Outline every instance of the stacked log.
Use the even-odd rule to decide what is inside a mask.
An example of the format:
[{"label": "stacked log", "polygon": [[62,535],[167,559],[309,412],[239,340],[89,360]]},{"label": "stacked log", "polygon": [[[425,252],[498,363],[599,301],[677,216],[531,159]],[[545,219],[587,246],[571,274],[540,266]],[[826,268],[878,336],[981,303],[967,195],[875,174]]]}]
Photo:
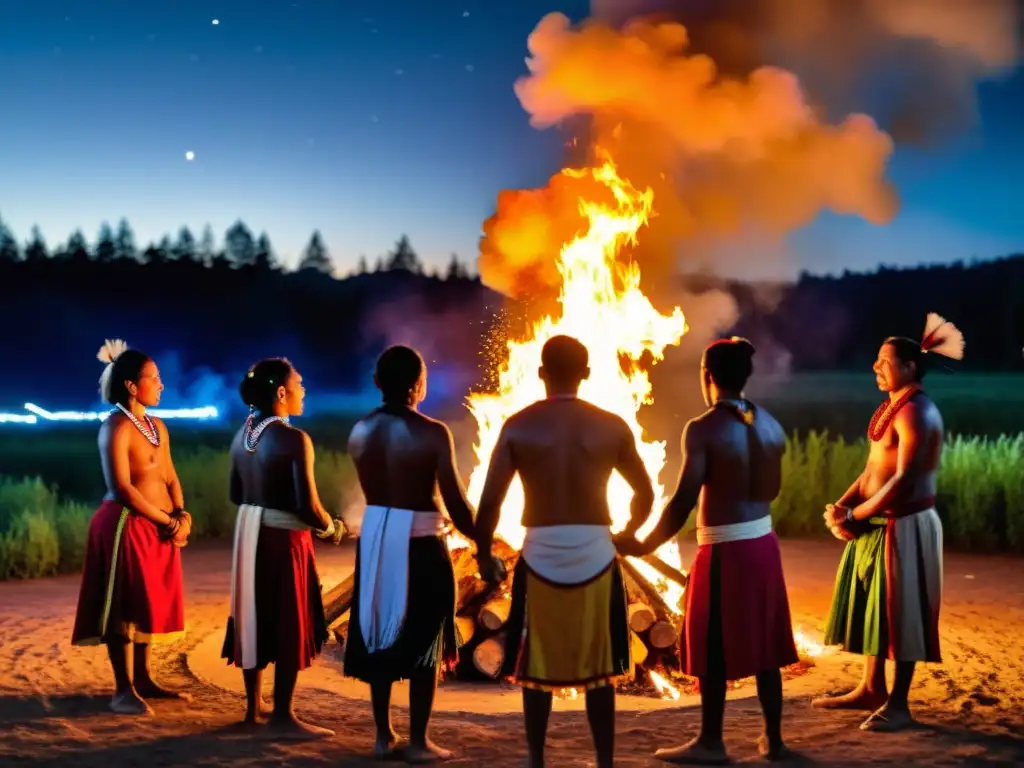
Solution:
[{"label": "stacked log", "polygon": [[[504,663],[506,629],[511,603],[511,576],[519,554],[501,541],[495,541],[495,553],[505,564],[509,576],[499,584],[489,584],[480,579],[473,547],[457,549],[452,557],[457,593],[455,626],[461,645],[459,659],[453,677],[463,680],[496,680]],[[675,651],[682,619],[681,612],[670,608],[656,588],[627,557],[620,560],[627,594],[631,652],[636,671],[660,667],[671,671],[679,668]],[[330,630],[342,648],[347,638],[349,611],[352,599],[353,581],[350,577],[324,594],[324,604]],[[643,559],[664,577],[685,586],[686,576],[651,556]]]}]

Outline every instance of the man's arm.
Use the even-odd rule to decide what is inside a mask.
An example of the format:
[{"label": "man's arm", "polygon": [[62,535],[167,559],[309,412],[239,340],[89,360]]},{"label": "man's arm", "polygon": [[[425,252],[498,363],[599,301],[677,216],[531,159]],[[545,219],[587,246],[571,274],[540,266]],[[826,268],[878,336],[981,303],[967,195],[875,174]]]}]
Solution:
[{"label": "man's arm", "polygon": [[507,433],[507,423],[502,428],[492,454],[479,504],[475,530],[475,537],[479,555],[491,553],[494,532],[499,521],[502,506],[511,483],[515,476],[516,470]]},{"label": "man's arm", "polygon": [[167,511],[161,509],[147,500],[132,484],[129,450],[131,435],[134,426],[126,420],[117,419],[117,423],[112,423],[100,432],[100,450],[102,467],[108,488],[114,492],[120,502],[157,525],[171,525],[171,518]]},{"label": "man's arm", "polygon": [[635,437],[627,426],[623,424],[624,435],[616,469],[634,491],[630,507],[630,520],[622,532],[622,536],[634,536],[648,519],[652,511],[654,500],[654,491],[650,477],[637,449]]},{"label": "man's arm", "polygon": [[684,429],[681,440],[682,448],[682,464],[676,490],[664,509],[658,523],[642,544],[644,554],[652,553],[678,533],[685,524],[697,501],[706,476],[707,461],[706,450],[698,422],[691,420]]},{"label": "man's arm", "polygon": [[437,479],[440,492],[449,516],[457,531],[472,542],[475,537],[473,512],[458,470],[453,437],[447,425],[438,423],[438,460]]},{"label": "man's arm", "polygon": [[852,509],[852,517],[857,520],[865,520],[890,508],[902,497],[920,467],[925,455],[922,438],[927,430],[923,414],[918,406],[908,402],[899,412],[894,420],[894,428],[898,438],[897,468],[895,474],[875,494]]}]

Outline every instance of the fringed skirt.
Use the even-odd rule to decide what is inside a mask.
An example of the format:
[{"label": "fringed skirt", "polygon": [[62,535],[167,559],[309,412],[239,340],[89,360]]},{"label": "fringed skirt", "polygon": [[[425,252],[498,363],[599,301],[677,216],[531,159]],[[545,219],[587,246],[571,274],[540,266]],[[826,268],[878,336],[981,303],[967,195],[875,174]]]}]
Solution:
[{"label": "fringed skirt", "polygon": [[73,645],[93,645],[117,639],[141,643],[170,642],[182,636],[185,628],[183,582],[180,550],[169,541],[161,539],[157,525],[146,518],[123,507],[119,502],[107,500],[101,503],[90,521],[72,641]]},{"label": "fringed skirt", "polygon": [[456,585],[450,555],[445,539],[439,536],[411,537],[409,544],[408,592],[405,618],[397,639],[391,646],[373,653],[368,652],[359,623],[360,603],[360,557],[357,549],[353,597],[344,660],[344,674],[369,683],[390,682],[408,679],[416,672],[432,668],[439,671],[454,668],[458,660],[459,643],[454,621],[456,605]]},{"label": "fringed skirt", "polygon": [[609,684],[632,673],[626,592],[617,559],[588,582],[571,585],[561,585],[545,579],[529,567],[524,558],[520,557],[513,573],[512,600],[507,624],[506,645],[502,675],[527,688],[550,691],[566,688],[587,689]]},{"label": "fringed skirt", "polygon": [[[259,532],[255,569],[256,648],[256,669],[264,669],[269,663],[284,664],[299,670],[307,669],[319,654],[328,637],[319,577],[316,565],[311,532],[263,526]],[[222,653],[228,664],[242,667],[241,645],[234,619],[229,617]]]},{"label": "fringed skirt", "polygon": [[824,642],[829,645],[841,645],[845,651],[899,661],[941,662],[938,627],[942,590],[942,525],[935,509],[927,510],[896,519],[873,518],[868,532],[847,543],[837,574],[830,613],[826,625]]},{"label": "fringed skirt", "polygon": [[700,678],[710,673],[724,674],[726,680],[738,680],[798,662],[778,539],[773,532],[757,538],[698,546],[691,570],[686,595],[685,620],[680,642],[681,670],[687,675]]}]

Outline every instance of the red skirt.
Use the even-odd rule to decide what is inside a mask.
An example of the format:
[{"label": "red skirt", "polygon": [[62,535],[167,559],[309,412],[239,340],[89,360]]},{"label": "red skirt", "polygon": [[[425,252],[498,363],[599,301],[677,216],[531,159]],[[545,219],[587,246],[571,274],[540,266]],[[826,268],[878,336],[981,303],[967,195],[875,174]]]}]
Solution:
[{"label": "red skirt", "polygon": [[778,539],[773,533],[754,539],[699,546],[693,562],[686,594],[685,620],[680,645],[682,672],[697,678],[724,670],[725,679],[732,681],[752,676],[760,672],[783,668],[798,661]]},{"label": "red skirt", "polygon": [[115,500],[103,501],[90,520],[80,590],[72,639],[73,645],[94,645],[116,638],[142,643],[176,640],[184,631],[184,596],[180,549],[160,538],[158,526],[143,516],[132,512]]},{"label": "red skirt", "polygon": [[[328,636],[321,591],[321,585],[316,565],[311,532],[263,527],[259,531],[255,568],[255,589],[257,669],[263,669],[270,663],[287,664],[299,670],[307,669],[319,654]],[[233,617],[229,617],[222,652],[229,665],[242,666],[241,646]]]}]

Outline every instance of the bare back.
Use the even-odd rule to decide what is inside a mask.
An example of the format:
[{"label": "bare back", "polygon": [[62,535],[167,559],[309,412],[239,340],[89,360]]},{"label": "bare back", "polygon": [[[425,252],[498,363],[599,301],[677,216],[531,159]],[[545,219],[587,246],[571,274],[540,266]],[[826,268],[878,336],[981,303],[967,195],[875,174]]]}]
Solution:
[{"label": "bare back", "polygon": [[918,392],[897,414],[878,441],[869,441],[869,454],[865,470],[860,480],[859,494],[862,499],[869,499],[885,486],[900,469],[901,431],[905,436],[904,440],[914,442],[913,446],[906,444],[902,447],[913,455],[907,458],[907,482],[901,502],[912,502],[934,497],[937,487],[938,470],[940,466],[944,427],[941,415],[936,405],[922,392]]},{"label": "bare back", "polygon": [[753,423],[747,426],[728,406],[720,405],[712,408],[694,422],[706,456],[705,482],[700,492],[697,523],[701,526],[715,526],[745,522],[761,518],[769,514],[771,504],[781,489],[781,461],[785,446],[784,430],[772,415],[762,408],[755,408]]},{"label": "bare back", "polygon": [[348,445],[367,504],[426,512],[447,512],[460,532],[471,531],[473,516],[455,465],[454,448],[450,432],[444,424],[407,407],[384,405],[356,423],[350,435]]},{"label": "bare back", "polygon": [[[116,500],[129,507],[133,506],[120,490],[127,481],[145,500],[165,513],[171,512],[174,506],[170,495],[171,469],[166,428],[160,420],[153,419],[161,438],[161,445],[154,446],[124,414],[115,411],[101,425],[98,436],[100,456],[107,492],[104,498],[108,500]],[[127,476],[118,477],[126,472]]]}]

